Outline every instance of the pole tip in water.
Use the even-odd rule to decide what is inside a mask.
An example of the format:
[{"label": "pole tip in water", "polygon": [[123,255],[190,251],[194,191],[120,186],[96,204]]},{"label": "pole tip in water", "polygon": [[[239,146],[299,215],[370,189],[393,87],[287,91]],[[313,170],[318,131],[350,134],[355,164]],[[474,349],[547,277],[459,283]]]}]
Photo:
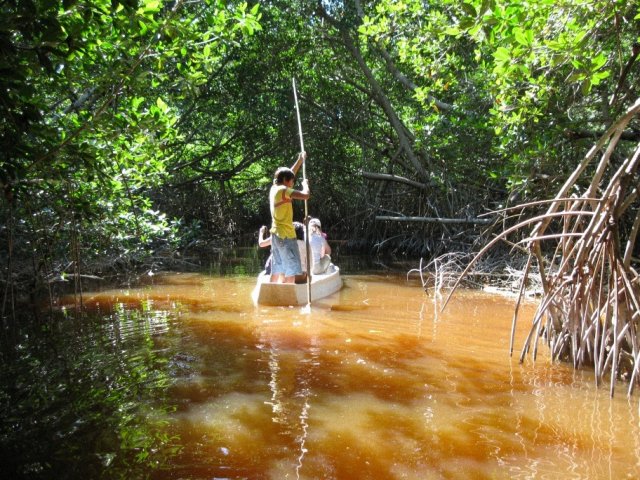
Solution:
[{"label": "pole tip in water", "polygon": [[309,302],[306,306],[301,309],[301,313],[304,314],[310,314],[311,312],[311,305]]}]

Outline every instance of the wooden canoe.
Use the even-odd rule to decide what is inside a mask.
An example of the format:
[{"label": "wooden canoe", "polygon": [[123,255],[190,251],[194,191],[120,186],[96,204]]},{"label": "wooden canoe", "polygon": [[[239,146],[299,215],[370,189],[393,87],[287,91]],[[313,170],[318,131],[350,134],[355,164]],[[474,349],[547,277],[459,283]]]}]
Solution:
[{"label": "wooden canoe", "polygon": [[[252,293],[253,302],[257,305],[285,306],[306,305],[308,302],[308,297],[307,284],[289,284],[273,283],[269,282],[269,276],[262,272],[258,278],[256,286]],[[311,302],[328,296],[340,290],[342,286],[342,281],[340,277],[340,271],[338,267],[331,264],[326,274],[318,275],[312,275],[311,286]]]}]

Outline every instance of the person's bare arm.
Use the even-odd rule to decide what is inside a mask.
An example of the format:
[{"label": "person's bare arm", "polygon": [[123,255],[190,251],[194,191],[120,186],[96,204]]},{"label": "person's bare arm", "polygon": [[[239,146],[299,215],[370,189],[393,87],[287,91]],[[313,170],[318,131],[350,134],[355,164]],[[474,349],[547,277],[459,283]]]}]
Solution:
[{"label": "person's bare arm", "polygon": [[294,199],[302,200],[306,200],[311,197],[310,196],[310,192],[308,184],[308,179],[304,179],[302,183],[302,190],[294,190],[291,195],[291,198]]},{"label": "person's bare arm", "polygon": [[306,152],[300,152],[296,161],[292,167],[291,168],[292,172],[293,171],[296,176],[299,169],[302,165],[306,158]]},{"label": "person's bare arm", "polygon": [[267,227],[265,226],[260,227],[258,243],[260,247],[264,248],[270,246],[271,246],[271,236],[265,238],[266,230],[267,232]]}]

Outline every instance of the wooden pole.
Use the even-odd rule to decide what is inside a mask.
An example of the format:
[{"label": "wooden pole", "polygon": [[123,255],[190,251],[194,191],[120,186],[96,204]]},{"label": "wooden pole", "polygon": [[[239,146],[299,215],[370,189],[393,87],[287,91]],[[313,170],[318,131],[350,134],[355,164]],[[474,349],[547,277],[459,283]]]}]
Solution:
[{"label": "wooden pole", "polygon": [[[310,309],[311,301],[311,276],[310,253],[309,235],[308,216],[308,206],[306,198],[304,201],[304,215],[306,255],[307,281],[307,309]],[[300,113],[298,104],[297,93],[295,78],[293,78],[292,81],[295,105],[296,109],[299,135],[300,145],[301,152],[305,152],[304,147]],[[306,159],[302,163],[303,180],[306,180]]]}]

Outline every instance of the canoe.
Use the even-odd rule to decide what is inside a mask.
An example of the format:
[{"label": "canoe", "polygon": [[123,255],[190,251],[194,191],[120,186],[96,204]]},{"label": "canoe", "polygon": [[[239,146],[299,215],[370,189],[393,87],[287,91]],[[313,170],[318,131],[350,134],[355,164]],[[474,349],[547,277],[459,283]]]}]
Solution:
[{"label": "canoe", "polygon": [[[257,283],[252,293],[253,302],[257,305],[285,306],[306,305],[308,302],[307,284],[291,284],[273,283],[269,282],[269,276],[263,271],[258,277]],[[318,275],[312,275],[311,286],[311,301],[322,299],[340,290],[342,286],[342,281],[340,277],[340,269],[336,266],[331,264],[326,274]]]}]

